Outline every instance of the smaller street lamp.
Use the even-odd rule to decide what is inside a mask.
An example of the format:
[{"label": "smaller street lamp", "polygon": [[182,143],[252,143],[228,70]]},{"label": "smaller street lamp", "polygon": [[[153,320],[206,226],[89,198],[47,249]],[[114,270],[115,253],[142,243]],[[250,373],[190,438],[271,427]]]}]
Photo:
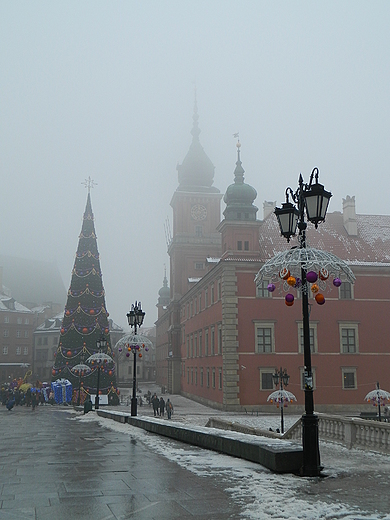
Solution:
[{"label": "smaller street lamp", "polygon": [[287,373],[287,369],[284,369],[280,368],[280,370],[275,372],[272,376],[273,377],[273,381],[276,387],[280,382],[281,401],[280,405],[281,413],[281,432],[283,435],[284,431],[284,426],[283,407],[284,403],[283,392],[283,385],[287,387],[288,385],[290,376]]},{"label": "smaller street lamp", "polygon": [[[144,320],[145,314],[141,307],[141,302],[136,301],[135,304],[132,304],[131,309],[127,315],[129,325],[134,328],[134,334],[137,335],[137,327],[141,326]],[[137,416],[137,407],[136,384],[136,363],[137,349],[133,347],[133,389],[131,403],[131,416]]]},{"label": "smaller street lamp", "polygon": [[[100,372],[101,368],[99,362],[99,360],[97,360],[98,364],[97,386],[95,401],[95,410],[99,409],[99,396],[100,376]],[[103,353],[102,352],[105,348],[107,344],[107,341],[103,335],[101,335],[101,337],[97,340],[96,345],[99,354]]]}]

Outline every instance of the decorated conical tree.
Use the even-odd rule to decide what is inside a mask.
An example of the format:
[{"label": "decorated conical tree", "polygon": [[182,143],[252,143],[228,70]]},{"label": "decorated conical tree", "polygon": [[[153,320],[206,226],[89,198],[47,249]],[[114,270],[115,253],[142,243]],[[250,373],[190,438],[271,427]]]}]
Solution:
[{"label": "decorated conical tree", "polygon": [[78,391],[81,387],[81,403],[89,395],[96,395],[99,379],[99,394],[109,395],[108,403],[117,402],[117,393],[114,360],[100,364],[90,363],[91,371],[77,369],[86,364],[89,357],[101,351],[101,340],[104,336],[106,343],[102,352],[112,358],[108,317],[105,301],[105,294],[103,286],[90,194],[90,188],[93,181],[87,180],[88,194],[79,241],[66,304],[54,366],[52,371],[53,381],[60,379],[68,379],[73,385],[73,400],[78,402]]}]

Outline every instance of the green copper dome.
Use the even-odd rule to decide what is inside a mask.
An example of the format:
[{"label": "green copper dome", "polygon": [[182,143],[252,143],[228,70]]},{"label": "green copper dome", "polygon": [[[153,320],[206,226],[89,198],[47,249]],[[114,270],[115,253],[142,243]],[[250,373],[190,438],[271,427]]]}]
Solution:
[{"label": "green copper dome", "polygon": [[170,289],[168,286],[168,281],[166,275],[166,269],[164,269],[164,275],[163,286],[159,291],[158,305],[166,306],[169,304],[170,300]]},{"label": "green copper dome", "polygon": [[253,203],[257,196],[257,191],[251,186],[244,182],[244,174],[245,170],[242,167],[242,163],[240,159],[240,143],[238,140],[237,149],[238,159],[236,163],[234,184],[232,184],[228,187],[224,196],[224,202],[226,203],[226,207],[223,213],[226,220],[256,220],[256,216],[258,209]]}]

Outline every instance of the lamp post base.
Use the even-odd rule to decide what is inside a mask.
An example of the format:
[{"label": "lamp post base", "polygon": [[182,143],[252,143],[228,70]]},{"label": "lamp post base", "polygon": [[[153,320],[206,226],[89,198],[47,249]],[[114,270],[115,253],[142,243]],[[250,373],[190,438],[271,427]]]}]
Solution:
[{"label": "lamp post base", "polygon": [[95,398],[95,410],[99,409],[99,398],[97,395]]},{"label": "lamp post base", "polygon": [[302,423],[303,458],[303,464],[301,472],[302,476],[306,476],[310,477],[319,476],[322,469],[320,462],[318,427],[318,416],[311,414],[304,414],[301,419]]},{"label": "lamp post base", "polygon": [[131,402],[131,416],[137,416],[137,399],[136,397],[132,397]]}]

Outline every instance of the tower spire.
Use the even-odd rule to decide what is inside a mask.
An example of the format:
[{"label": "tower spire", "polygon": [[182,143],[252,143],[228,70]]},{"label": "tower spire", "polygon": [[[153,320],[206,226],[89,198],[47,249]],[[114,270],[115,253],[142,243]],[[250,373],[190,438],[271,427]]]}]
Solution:
[{"label": "tower spire", "polygon": [[199,117],[198,113],[197,100],[197,89],[195,84],[194,91],[194,104],[193,123],[193,127],[191,131],[192,137],[193,135],[193,140],[195,140],[199,141],[200,130],[198,124]]}]

